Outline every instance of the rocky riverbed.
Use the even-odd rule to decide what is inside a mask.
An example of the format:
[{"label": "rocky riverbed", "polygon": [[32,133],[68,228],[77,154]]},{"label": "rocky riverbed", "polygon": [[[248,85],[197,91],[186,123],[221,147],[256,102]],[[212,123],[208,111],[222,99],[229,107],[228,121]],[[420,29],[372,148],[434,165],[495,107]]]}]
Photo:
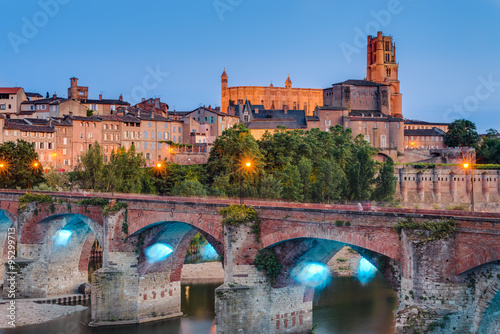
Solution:
[{"label": "rocky riverbed", "polygon": [[[13,328],[13,326],[18,327],[43,323],[62,317],[67,316],[75,312],[85,310],[86,307],[80,305],[70,306],[64,306],[52,304],[40,304],[26,301],[16,300],[15,306],[15,310],[13,313],[9,308],[11,304],[8,301],[0,304],[0,329]],[[15,316],[13,322],[10,322],[9,314]]]}]

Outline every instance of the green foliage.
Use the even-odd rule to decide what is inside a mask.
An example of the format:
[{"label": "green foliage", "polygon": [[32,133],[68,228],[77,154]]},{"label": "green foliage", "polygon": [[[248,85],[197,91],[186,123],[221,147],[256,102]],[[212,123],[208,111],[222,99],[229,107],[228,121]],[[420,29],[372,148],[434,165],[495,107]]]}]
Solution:
[{"label": "green foliage", "polygon": [[137,154],[133,145],[127,150],[121,147],[111,153],[110,163],[104,164],[104,156],[100,146],[97,141],[88,151],[81,156],[81,162],[78,167],[78,171],[74,176],[82,188],[102,192],[108,192],[112,191],[128,193],[138,193],[143,189],[143,185],[141,177],[144,172],[142,167],[146,161],[141,154]]},{"label": "green foliage", "polygon": [[460,119],[456,120],[450,124],[447,131],[444,136],[444,144],[449,147],[476,147],[480,140],[480,136],[476,131],[476,127],[474,123],[468,120]]},{"label": "green foliage", "polygon": [[415,234],[420,237],[424,237],[423,242],[429,242],[443,239],[446,240],[450,237],[453,236],[456,229],[457,224],[454,219],[449,218],[442,221],[428,221],[420,223],[409,219],[403,221],[399,221],[394,227],[398,234],[401,234],[402,229],[406,230],[411,231]]},{"label": "green foliage", "polygon": [[239,226],[243,225],[251,227],[254,234],[257,242],[260,242],[260,220],[257,213],[253,207],[248,207],[244,205],[231,205],[221,209],[219,211],[223,217],[222,222],[222,226]]},{"label": "green foliage", "polygon": [[24,210],[29,203],[35,202],[38,204],[53,204],[53,198],[49,195],[43,194],[26,193],[26,194],[21,196],[18,200],[19,204],[19,209],[20,211]]},{"label": "green foliage", "polygon": [[19,189],[27,189],[31,186],[33,188],[43,182],[43,169],[40,164],[36,167],[32,164],[38,160],[38,155],[35,150],[34,144],[23,140],[19,140],[15,142],[10,141],[0,144],[0,162],[4,164],[4,167],[0,169],[0,188]]},{"label": "green foliage", "polygon": [[259,189],[258,194],[260,198],[275,199],[282,198],[283,188],[282,184],[279,178],[276,177],[272,174],[265,174],[260,181]]},{"label": "green foliage", "polygon": [[[496,135],[487,135],[484,139],[477,151],[476,158],[477,156],[477,160],[483,164],[500,164],[500,139],[498,139]],[[492,129],[488,130],[491,131]]]},{"label": "green foliage", "polygon": [[189,180],[190,179],[185,179],[185,180],[178,182],[174,188],[171,193],[172,195],[187,196],[206,196],[207,194],[205,187],[199,181],[195,179]]},{"label": "green foliage", "polygon": [[396,190],[397,183],[397,179],[394,173],[394,165],[393,160],[389,157],[382,165],[380,169],[377,177],[375,180],[375,187],[374,191],[372,195],[372,199],[378,201],[385,201],[389,202],[393,200],[393,196]]},{"label": "green foliage", "polygon": [[86,113],[87,117],[88,117],[92,116],[94,111],[90,109],[87,109]]},{"label": "green foliage", "polygon": [[107,204],[102,205],[104,209],[103,214],[103,215],[107,215],[115,213],[121,210],[121,209],[125,209],[129,206],[128,205],[126,202],[120,201],[116,201],[113,206],[113,207],[110,208],[109,206],[109,202],[105,203]]},{"label": "green foliage", "polygon": [[287,163],[284,168],[281,175],[283,194],[283,198],[286,199],[298,202],[302,201],[304,197],[303,192],[303,185],[299,171],[298,167],[289,163]]},{"label": "green foliage", "polygon": [[469,204],[467,204],[461,203],[463,204],[458,204],[446,206],[446,210],[466,211],[470,211],[471,208]]},{"label": "green foliage", "polygon": [[257,269],[261,271],[264,271],[269,279],[269,282],[271,286],[274,284],[275,280],[279,274],[282,267],[282,264],[278,260],[276,256],[272,250],[264,249],[259,251],[255,258],[254,262]]},{"label": "green foliage", "polygon": [[95,206],[104,207],[109,205],[109,200],[104,198],[96,197],[91,197],[93,198],[88,198],[81,200],[77,202],[78,205],[87,206]]}]

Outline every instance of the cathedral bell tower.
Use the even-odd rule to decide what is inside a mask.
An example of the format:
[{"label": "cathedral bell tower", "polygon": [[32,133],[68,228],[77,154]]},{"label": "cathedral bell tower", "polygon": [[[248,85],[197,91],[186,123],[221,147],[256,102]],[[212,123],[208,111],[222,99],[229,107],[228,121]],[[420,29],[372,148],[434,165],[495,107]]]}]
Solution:
[{"label": "cathedral bell tower", "polygon": [[396,61],[396,47],[391,36],[383,36],[382,32],[378,32],[376,37],[368,36],[367,41],[367,71],[366,76],[368,81],[384,84],[389,84],[391,87],[391,115],[399,118],[403,118],[402,109],[402,95],[400,92],[400,83],[398,76],[399,65]]}]

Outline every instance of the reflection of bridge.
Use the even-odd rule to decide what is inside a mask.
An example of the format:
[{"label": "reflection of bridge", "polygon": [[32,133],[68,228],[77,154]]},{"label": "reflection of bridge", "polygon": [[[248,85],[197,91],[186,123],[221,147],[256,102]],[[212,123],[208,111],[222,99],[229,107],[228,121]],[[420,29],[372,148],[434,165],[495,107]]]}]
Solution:
[{"label": "reflection of bridge", "polygon": [[[218,210],[231,202],[226,200],[117,195],[110,199],[111,208],[117,199],[126,203],[128,207],[115,211],[96,206],[76,204],[85,197],[78,194],[53,194],[53,203],[31,203],[18,212],[18,202],[21,192],[5,191],[0,194],[0,208],[3,215],[0,241],[4,241],[7,229],[12,223],[18,230],[16,269],[18,296],[25,298],[44,297],[74,293],[79,285],[87,280],[88,261],[93,243],[97,239],[103,249],[103,268],[94,273],[92,283],[92,317],[95,325],[140,322],[180,315],[180,280],[182,267],[187,248],[193,235],[199,230],[224,258],[225,282],[216,292],[217,333],[234,333],[241,329],[246,333],[301,333],[310,330],[312,323],[312,304],[313,290],[299,285],[290,276],[291,269],[303,261],[327,262],[344,244],[350,245],[376,266],[398,293],[401,306],[397,316],[397,333],[423,331],[429,324],[444,332],[468,333],[473,332],[495,333],[499,331],[500,288],[500,214],[392,209],[381,209],[377,212],[357,212],[355,207],[271,202],[247,202],[255,207],[262,221],[259,243],[248,226],[223,228]],[[437,220],[453,214],[458,224],[454,238],[426,242],[405,230],[400,237],[392,227],[399,219],[412,218],[416,221]],[[267,285],[265,274],[256,270],[253,261],[259,249],[273,248],[283,267],[272,288]],[[144,249],[157,242],[168,244],[175,250],[166,260],[155,263],[145,261]],[[55,240],[61,229],[72,231],[68,244],[58,244]],[[337,221],[350,222],[340,226]],[[4,261],[7,248],[3,246]],[[4,283],[4,294],[9,285]]]}]

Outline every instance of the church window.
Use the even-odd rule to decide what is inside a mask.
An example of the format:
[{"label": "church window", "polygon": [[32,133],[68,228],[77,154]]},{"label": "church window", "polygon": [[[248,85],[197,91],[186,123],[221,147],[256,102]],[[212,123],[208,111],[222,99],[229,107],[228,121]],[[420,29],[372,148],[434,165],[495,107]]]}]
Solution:
[{"label": "church window", "polygon": [[391,69],[389,68],[386,69],[387,77],[390,77],[391,75]]}]

